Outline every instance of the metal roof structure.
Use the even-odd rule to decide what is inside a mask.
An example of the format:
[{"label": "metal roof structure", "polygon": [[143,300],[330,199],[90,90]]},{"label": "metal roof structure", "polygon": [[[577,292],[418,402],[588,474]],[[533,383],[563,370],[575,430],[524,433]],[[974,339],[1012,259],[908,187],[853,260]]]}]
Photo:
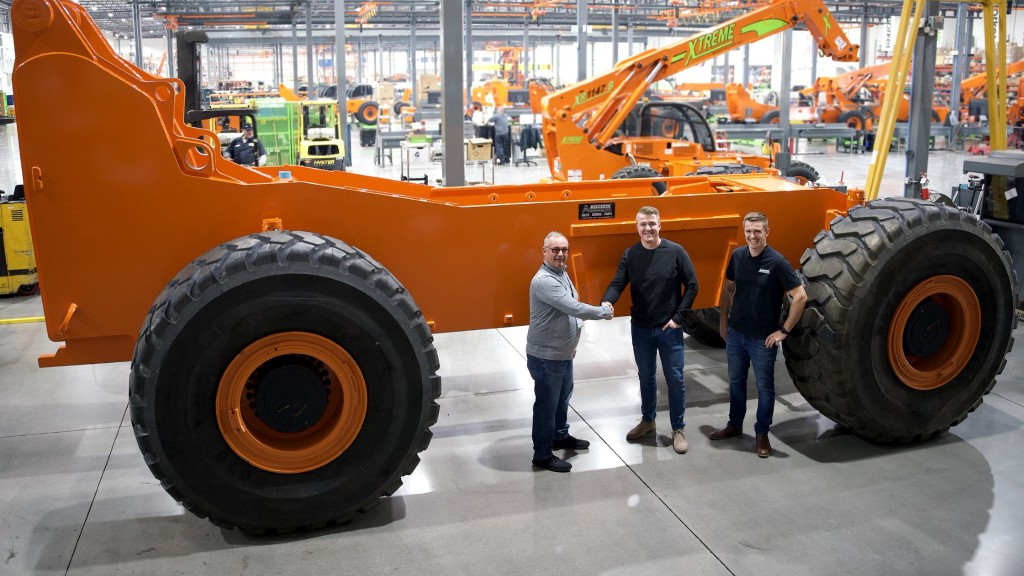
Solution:
[{"label": "metal roof structure", "polygon": [[[134,12],[138,9],[143,38],[164,37],[169,29],[184,28],[211,31],[211,41],[250,38],[255,34],[284,37],[290,34],[293,22],[304,31],[308,12],[313,29],[333,30],[335,26],[335,0],[78,0],[89,12],[100,29],[124,38],[134,38]],[[463,2],[463,9],[471,12],[474,39],[484,40],[491,36],[522,35],[525,28],[539,36],[569,33],[577,23],[578,0],[395,0],[385,1],[345,0],[345,23],[356,33],[389,37],[404,34],[411,29],[427,32],[439,29],[439,14],[442,2]],[[640,36],[666,36],[706,27],[733,16],[764,0],[586,0],[587,24],[598,31],[611,28],[614,18],[621,30],[631,26]],[[899,13],[901,0],[877,0],[859,1],[837,0],[828,3],[838,21],[879,23]],[[9,10],[11,0],[0,0],[0,10]],[[950,15],[957,3],[948,3]]]}]

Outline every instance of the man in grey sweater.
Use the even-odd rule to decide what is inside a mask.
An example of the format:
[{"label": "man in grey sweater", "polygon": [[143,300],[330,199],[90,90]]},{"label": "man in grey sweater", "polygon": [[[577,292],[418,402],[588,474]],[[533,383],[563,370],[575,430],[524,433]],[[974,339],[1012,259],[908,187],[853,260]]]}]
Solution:
[{"label": "man in grey sweater", "polygon": [[611,306],[591,306],[577,301],[577,293],[567,273],[568,241],[562,233],[552,232],[545,237],[543,245],[543,263],[531,282],[530,291],[530,323],[527,338],[527,367],[535,383],[532,436],[534,446],[533,465],[556,472],[569,472],[571,464],[553,455],[552,449],[569,449],[580,450],[589,448],[589,442],[568,435],[567,410],[573,387],[573,360],[582,329],[582,319],[611,319],[614,313]]}]

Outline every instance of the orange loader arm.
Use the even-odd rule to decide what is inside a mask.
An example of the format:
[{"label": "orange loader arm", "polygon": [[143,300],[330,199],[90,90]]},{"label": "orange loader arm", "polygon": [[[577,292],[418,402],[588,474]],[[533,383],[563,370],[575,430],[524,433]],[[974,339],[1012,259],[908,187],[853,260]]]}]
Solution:
[{"label": "orange loader arm", "polygon": [[858,49],[835,23],[829,11],[820,0],[773,0],[768,4],[725,22],[705,32],[687,38],[666,47],[648,50],[622,61],[608,72],[583,81],[551,94],[543,101],[544,141],[551,165],[557,161],[559,145],[563,142],[575,144],[582,138],[597,147],[604,147],[640,100],[648,87],[658,81],[744,45],[749,44],[793,27],[802,21],[818,41],[819,51],[835,60],[849,62],[858,60]]}]

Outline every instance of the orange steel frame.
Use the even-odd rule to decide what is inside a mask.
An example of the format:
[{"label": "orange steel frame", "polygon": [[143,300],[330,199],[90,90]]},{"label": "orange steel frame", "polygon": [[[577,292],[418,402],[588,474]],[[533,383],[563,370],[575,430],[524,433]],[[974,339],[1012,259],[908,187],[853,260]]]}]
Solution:
[{"label": "orange steel frame", "polygon": [[[609,71],[548,95],[542,104],[544,118],[542,131],[552,178],[566,181],[569,169],[582,170],[583,180],[611,176],[615,171],[630,164],[629,158],[605,149],[613,140],[616,131],[653,83],[739,47],[791,28],[802,21],[817,40],[820,52],[838,61],[857,61],[858,47],[851,43],[820,0],[774,0],[700,33],[665,47],[648,50],[622,61]],[[660,169],[655,160],[651,162],[653,168]]]},{"label": "orange steel frame", "polygon": [[[542,258],[541,243],[548,230],[562,230],[571,240],[571,271],[583,301],[598,303],[624,249],[637,240],[634,217],[641,205],[653,205],[661,209],[664,236],[683,244],[693,258],[702,287],[694,307],[716,306],[728,250],[743,243],[740,218],[750,210],[764,210],[773,221],[773,245],[794,263],[828,221],[863,200],[859,193],[807,188],[767,175],[671,178],[666,195],[653,196],[649,179],[509,186],[437,188],[358,175],[291,166],[292,181],[276,179],[278,168],[249,169],[221,159],[213,133],[183,123],[184,87],[178,79],[153,77],[115,54],[81,6],[66,0],[16,0],[12,10],[17,56],[13,80],[19,97],[19,140],[48,336],[64,344],[56,354],[39,358],[42,366],[129,360],[145,314],[169,280],[191,261],[216,246],[268,228],[311,231],[335,237],[363,250],[390,270],[415,299],[434,331],[444,332],[527,324],[529,316],[528,285]],[[53,148],[49,128],[60,122],[65,138],[90,145]],[[54,113],[73,98],[83,112],[71,126]],[[133,139],[129,142],[108,122],[111,117],[133,118]],[[587,220],[580,213],[587,206],[616,210],[614,218]],[[628,314],[628,299],[619,303],[618,313]]]}]

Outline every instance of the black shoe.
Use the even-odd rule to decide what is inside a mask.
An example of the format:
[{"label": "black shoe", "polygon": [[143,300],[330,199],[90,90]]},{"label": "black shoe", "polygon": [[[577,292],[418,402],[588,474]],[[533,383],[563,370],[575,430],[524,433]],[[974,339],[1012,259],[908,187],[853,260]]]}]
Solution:
[{"label": "black shoe", "polygon": [[589,441],[578,439],[570,435],[565,438],[553,440],[552,448],[556,450],[561,449],[565,449],[584,450],[589,449],[590,443]]},{"label": "black shoe", "polygon": [[571,464],[555,456],[552,456],[545,460],[533,460],[532,463],[535,467],[543,468],[555,472],[569,472],[572,466]]}]

